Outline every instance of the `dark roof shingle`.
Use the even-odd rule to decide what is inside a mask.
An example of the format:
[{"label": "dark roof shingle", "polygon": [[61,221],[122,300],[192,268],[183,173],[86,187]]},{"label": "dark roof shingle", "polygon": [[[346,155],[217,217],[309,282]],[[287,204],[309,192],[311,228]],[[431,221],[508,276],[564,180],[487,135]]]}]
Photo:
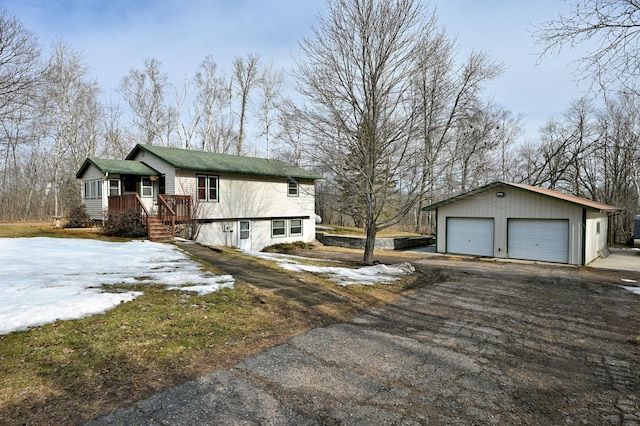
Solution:
[{"label": "dark roof shingle", "polygon": [[216,153],[150,145],[138,144],[127,157],[127,160],[135,158],[139,151],[147,152],[159,158],[176,169],[209,172],[235,174],[242,174],[303,179],[321,179],[322,177],[299,167],[293,166],[281,161],[277,160]]},{"label": "dark roof shingle", "polygon": [[155,170],[142,162],[127,160],[105,159],[104,158],[89,157],[85,161],[75,176],[79,178],[83,175],[89,165],[93,164],[100,172],[105,173],[127,175],[150,176],[154,176],[160,174]]}]

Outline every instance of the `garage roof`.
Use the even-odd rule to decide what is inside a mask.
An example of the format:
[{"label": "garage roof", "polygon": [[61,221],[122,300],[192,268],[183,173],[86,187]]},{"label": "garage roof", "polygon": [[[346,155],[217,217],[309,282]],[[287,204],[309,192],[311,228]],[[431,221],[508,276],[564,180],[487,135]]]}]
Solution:
[{"label": "garage roof", "polygon": [[498,181],[492,183],[465,193],[453,197],[425,207],[421,210],[434,210],[442,206],[453,203],[466,198],[486,191],[494,188],[503,187],[508,187],[533,193],[583,207],[592,210],[611,213],[616,213],[623,210],[617,207],[601,203],[583,198],[561,193],[557,191],[539,187],[522,184],[518,184]]}]

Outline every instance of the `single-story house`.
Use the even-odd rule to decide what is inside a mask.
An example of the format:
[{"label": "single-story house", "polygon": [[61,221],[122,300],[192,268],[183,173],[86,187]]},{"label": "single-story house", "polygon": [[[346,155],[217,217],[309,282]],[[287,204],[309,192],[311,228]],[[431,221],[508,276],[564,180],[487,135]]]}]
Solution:
[{"label": "single-story house", "polygon": [[616,207],[538,187],[498,181],[423,208],[423,210],[436,212],[436,252],[468,255],[541,261],[578,265],[585,265],[608,252],[608,237],[612,215],[622,211]]},{"label": "single-story house", "polygon": [[[174,235],[177,223],[196,221],[200,224],[197,241],[211,245],[236,246],[242,249],[257,251],[272,244],[299,241],[309,242],[315,239],[315,181],[322,177],[308,171],[277,160],[241,156],[150,145],[137,144],[124,160],[87,158],[75,176],[81,181],[82,199],[91,218],[96,221],[103,221],[107,212],[131,207],[138,208],[146,221],[150,239],[166,239],[166,228]],[[151,231],[159,227],[160,231]]]}]

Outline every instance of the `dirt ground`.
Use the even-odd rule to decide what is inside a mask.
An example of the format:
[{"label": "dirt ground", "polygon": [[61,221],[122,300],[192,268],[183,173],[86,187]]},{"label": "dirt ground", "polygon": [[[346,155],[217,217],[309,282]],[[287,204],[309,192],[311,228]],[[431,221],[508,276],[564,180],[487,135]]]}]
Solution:
[{"label": "dirt ground", "polygon": [[[563,266],[457,259],[406,254],[378,255],[384,264],[408,260],[416,267],[417,280],[402,299],[344,322],[315,329],[257,355],[240,361],[234,369],[217,372],[143,401],[91,424],[411,424],[640,425],[640,296],[622,288],[626,280],[640,280],[640,274]],[[357,262],[358,254],[315,250],[299,254]]]}]

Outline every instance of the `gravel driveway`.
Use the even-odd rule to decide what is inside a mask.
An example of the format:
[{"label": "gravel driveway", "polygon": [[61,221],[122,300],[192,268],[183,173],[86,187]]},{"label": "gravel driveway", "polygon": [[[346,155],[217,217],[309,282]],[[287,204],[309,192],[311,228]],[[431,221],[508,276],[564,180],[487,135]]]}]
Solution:
[{"label": "gravel driveway", "polygon": [[640,296],[620,288],[621,278],[639,279],[633,275],[579,268],[502,263],[422,259],[411,259],[421,277],[411,294],[384,308],[346,322],[314,330],[239,363],[234,370],[221,371],[154,396],[136,405],[91,423],[96,424],[289,424],[293,425],[346,424],[425,424],[576,425],[640,425]]}]

